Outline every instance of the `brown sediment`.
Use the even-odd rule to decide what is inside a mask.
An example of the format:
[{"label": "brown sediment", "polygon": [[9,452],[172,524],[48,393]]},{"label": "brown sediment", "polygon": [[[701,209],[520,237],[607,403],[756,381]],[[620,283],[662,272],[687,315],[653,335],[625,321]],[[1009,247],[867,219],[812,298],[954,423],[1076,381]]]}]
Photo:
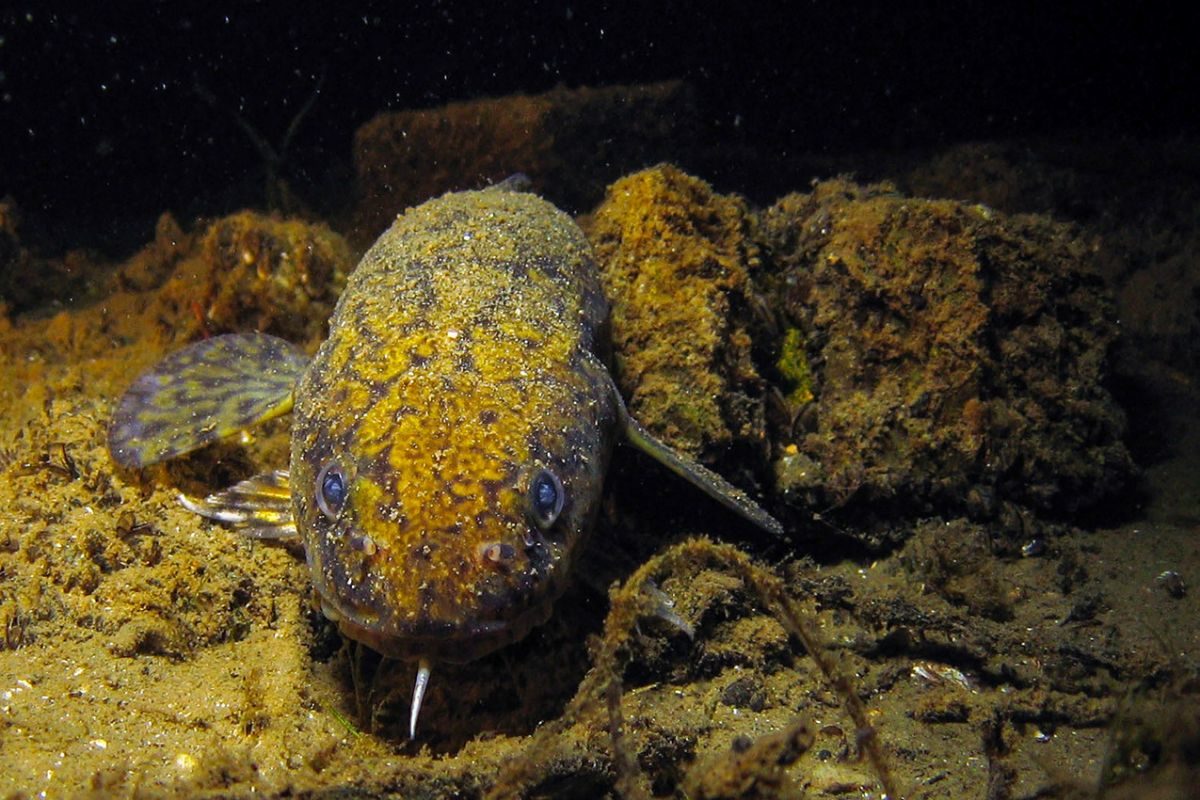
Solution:
[{"label": "brown sediment", "polygon": [[[90,608],[83,627],[104,633],[113,652],[127,656],[148,652],[183,659],[200,647],[243,637],[249,627],[248,601],[261,590],[250,568],[213,569],[194,547],[170,535],[167,520],[192,521],[178,510],[170,487],[136,481],[133,475],[119,473],[106,454],[105,435],[111,402],[133,375],[176,343],[255,318],[271,327],[273,319],[303,319],[315,296],[328,301],[337,294],[332,282],[345,270],[345,245],[329,229],[245,214],[218,221],[202,234],[185,234],[167,214],[160,221],[155,241],[108,276],[112,291],[102,301],[46,318],[9,322],[1,348],[6,428],[2,442],[8,499],[5,536],[19,569],[10,566],[4,588],[10,623],[23,644],[42,639],[42,627],[56,631],[76,599]],[[279,287],[317,273],[323,276],[298,293],[305,299],[286,301]],[[257,301],[229,300],[237,286]],[[227,539],[232,551],[245,552],[245,541]],[[244,245],[227,254],[235,241]]]}]

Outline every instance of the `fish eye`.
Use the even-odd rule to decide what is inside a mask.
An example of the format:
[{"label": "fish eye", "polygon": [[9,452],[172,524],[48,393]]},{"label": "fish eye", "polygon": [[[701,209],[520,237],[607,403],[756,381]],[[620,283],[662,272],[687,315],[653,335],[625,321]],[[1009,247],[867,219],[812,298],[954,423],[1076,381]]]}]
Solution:
[{"label": "fish eye", "polygon": [[335,462],[331,462],[323,467],[316,479],[316,496],[317,504],[322,513],[331,520],[337,518],[346,499],[348,487],[344,473],[340,466]]},{"label": "fish eye", "polygon": [[565,491],[559,478],[552,472],[544,468],[535,473],[530,483],[529,496],[531,514],[535,523],[543,530],[552,526],[557,519],[563,508],[565,500]]}]

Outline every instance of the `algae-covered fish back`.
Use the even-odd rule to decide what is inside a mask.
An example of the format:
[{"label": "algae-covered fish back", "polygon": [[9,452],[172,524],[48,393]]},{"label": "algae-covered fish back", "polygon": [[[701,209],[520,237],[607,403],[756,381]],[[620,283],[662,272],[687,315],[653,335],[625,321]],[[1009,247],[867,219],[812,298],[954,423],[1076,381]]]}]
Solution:
[{"label": "algae-covered fish back", "polygon": [[297,388],[291,466],[293,510],[325,611],[350,635],[390,655],[467,660],[521,636],[546,617],[594,516],[619,414],[609,379],[590,352],[607,310],[588,243],[570,218],[536,196],[504,190],[451,194],[408,211],[376,242],[353,274],[331,320],[330,335]]}]

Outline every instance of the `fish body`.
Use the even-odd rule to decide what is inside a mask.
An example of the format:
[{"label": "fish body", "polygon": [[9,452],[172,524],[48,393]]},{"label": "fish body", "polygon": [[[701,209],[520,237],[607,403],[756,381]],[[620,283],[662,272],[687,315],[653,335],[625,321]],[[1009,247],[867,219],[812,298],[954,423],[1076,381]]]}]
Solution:
[{"label": "fish body", "polygon": [[[610,380],[592,352],[607,310],[588,243],[568,216],[532,194],[497,190],[449,194],[402,215],[370,250],[352,275],[331,320],[330,335],[297,385],[291,454],[293,512],[325,611],[347,634],[390,656],[469,660],[507,643],[544,621],[594,518],[617,427],[618,411]],[[331,474],[346,487],[336,513],[321,499]]]},{"label": "fish body", "polygon": [[721,477],[669,449],[632,420],[598,354],[608,310],[589,245],[570,217],[534,195],[498,188],[449,194],[405,212],[370,248],[350,278],[331,319],[329,336],[311,361],[285,342],[262,334],[233,334],[195,343],[139,377],[117,406],[110,428],[110,453],[123,466],[138,467],[177,455],[272,416],[294,410],[289,469],[255,477],[202,500],[183,498],[188,509],[262,537],[300,536],[323,611],[348,636],[388,656],[421,660],[412,727],[431,660],[468,661],[519,638],[548,617],[593,524],[614,442],[623,438],[736,512],[778,535],[780,524]]}]

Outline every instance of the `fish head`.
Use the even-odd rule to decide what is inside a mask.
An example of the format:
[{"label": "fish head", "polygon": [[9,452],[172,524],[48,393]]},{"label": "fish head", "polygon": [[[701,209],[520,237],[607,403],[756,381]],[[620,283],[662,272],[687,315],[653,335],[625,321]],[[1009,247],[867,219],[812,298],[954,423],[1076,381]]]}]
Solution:
[{"label": "fish head", "polygon": [[392,657],[468,661],[522,637],[549,616],[594,522],[619,415],[608,376],[583,366],[568,368],[529,367],[502,374],[413,369],[382,383],[360,381],[364,365],[357,363],[353,380],[339,382],[335,374],[304,381],[298,390],[291,465],[293,511],[324,611],[346,635]]}]

